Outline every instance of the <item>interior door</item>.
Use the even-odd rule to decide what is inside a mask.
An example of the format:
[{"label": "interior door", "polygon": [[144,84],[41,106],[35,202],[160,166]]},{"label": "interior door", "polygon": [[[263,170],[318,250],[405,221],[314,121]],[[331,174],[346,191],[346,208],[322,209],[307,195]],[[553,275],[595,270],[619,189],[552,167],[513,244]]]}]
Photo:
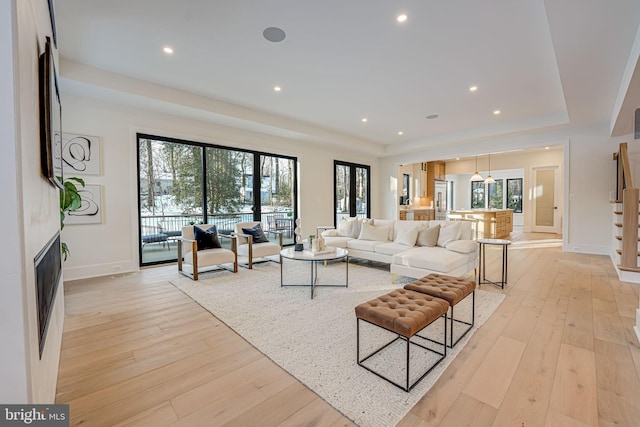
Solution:
[{"label": "interior door", "polygon": [[534,186],[532,194],[533,210],[533,224],[532,231],[539,232],[561,233],[561,210],[559,204],[560,199],[558,171],[558,167],[542,167],[540,168],[533,168],[533,176]]}]

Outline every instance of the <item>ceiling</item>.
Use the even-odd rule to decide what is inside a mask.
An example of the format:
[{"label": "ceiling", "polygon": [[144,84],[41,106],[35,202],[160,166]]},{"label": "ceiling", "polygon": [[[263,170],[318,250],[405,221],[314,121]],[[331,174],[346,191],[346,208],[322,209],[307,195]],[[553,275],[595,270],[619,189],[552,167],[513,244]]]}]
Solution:
[{"label": "ceiling", "polygon": [[[640,70],[634,73],[639,55],[633,50],[640,21],[640,0],[453,0],[445,1],[321,0],[181,0],[56,0],[56,19],[63,91],[96,97],[269,134],[319,142],[350,145],[379,155],[458,141],[535,131],[568,125],[611,124],[612,133],[630,133],[631,119],[620,119],[618,112],[640,107]],[[279,27],[287,34],[282,42],[272,42],[263,37],[264,28]],[[395,18],[404,12],[408,19],[401,24]],[[171,55],[162,52],[167,45],[174,49]]]}]

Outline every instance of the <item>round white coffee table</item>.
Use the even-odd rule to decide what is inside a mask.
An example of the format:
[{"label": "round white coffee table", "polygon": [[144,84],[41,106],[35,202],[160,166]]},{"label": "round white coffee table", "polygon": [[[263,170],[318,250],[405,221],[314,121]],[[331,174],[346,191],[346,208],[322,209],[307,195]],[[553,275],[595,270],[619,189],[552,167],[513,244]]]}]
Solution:
[{"label": "round white coffee table", "polygon": [[[348,252],[346,249],[338,248],[322,253],[312,253],[309,251],[295,251],[294,248],[288,248],[280,251],[281,283],[281,287],[290,286],[309,286],[311,289],[311,298],[313,300],[315,288],[320,286],[327,287],[348,287],[348,264],[349,266]],[[321,285],[316,284],[318,277],[318,271],[317,264],[332,260],[338,260],[345,259],[346,272],[344,285],[329,285],[325,284]],[[283,258],[292,260],[309,262],[311,267],[309,284],[283,284]]]}]

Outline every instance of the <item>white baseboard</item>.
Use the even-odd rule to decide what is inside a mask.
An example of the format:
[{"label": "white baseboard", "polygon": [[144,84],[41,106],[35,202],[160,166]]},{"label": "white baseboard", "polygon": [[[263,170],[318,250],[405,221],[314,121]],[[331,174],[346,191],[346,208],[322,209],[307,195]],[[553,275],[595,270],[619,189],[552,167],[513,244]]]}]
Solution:
[{"label": "white baseboard", "polygon": [[600,255],[610,255],[611,249],[607,246],[582,244],[578,243],[569,243],[563,242],[563,251],[566,252],[580,253]]},{"label": "white baseboard", "polygon": [[635,332],[636,336],[637,339],[640,344],[640,327],[638,326],[634,326],[634,328],[633,328]]},{"label": "white baseboard", "polygon": [[135,272],[139,271],[139,267],[136,263],[129,261],[124,261],[122,262],[116,262],[86,266],[76,267],[69,267],[63,266],[63,281],[67,281],[91,278],[127,273]]}]

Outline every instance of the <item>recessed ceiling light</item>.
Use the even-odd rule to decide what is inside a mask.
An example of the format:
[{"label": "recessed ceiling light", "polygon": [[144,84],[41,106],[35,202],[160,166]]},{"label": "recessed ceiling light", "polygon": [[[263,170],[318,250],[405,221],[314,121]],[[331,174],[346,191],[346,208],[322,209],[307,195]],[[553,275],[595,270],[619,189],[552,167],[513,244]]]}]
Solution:
[{"label": "recessed ceiling light", "polygon": [[551,147],[547,146],[546,145],[545,150],[549,150],[550,148]]},{"label": "recessed ceiling light", "polygon": [[424,118],[429,119],[434,119],[439,117],[439,115],[437,114],[430,114],[432,115],[428,115]]},{"label": "recessed ceiling light", "polygon": [[285,32],[281,29],[276,27],[267,27],[263,32],[263,37],[267,40],[271,42],[280,42],[284,40],[286,36]]},{"label": "recessed ceiling light", "polygon": [[367,118],[363,118],[360,120],[364,123],[368,122],[368,119]]},{"label": "recessed ceiling light", "polygon": [[474,85],[469,87],[469,91],[473,92],[477,91],[478,87]]},{"label": "recessed ceiling light", "polygon": [[402,135],[405,133],[402,131],[398,131],[397,133],[398,135]]},{"label": "recessed ceiling light", "polygon": [[279,92],[283,89],[279,86],[275,86],[274,89],[275,92]]},{"label": "recessed ceiling light", "polygon": [[456,160],[460,160],[460,157],[456,157]]},{"label": "recessed ceiling light", "polygon": [[405,14],[401,14],[397,16],[397,22],[405,22],[407,19],[407,15]]},{"label": "recessed ceiling light", "polygon": [[501,112],[500,110],[496,110],[492,113],[495,115],[499,115]]},{"label": "recessed ceiling light", "polygon": [[165,46],[163,49],[164,53],[169,54],[173,54],[173,52],[174,52],[172,48],[168,46]]}]

